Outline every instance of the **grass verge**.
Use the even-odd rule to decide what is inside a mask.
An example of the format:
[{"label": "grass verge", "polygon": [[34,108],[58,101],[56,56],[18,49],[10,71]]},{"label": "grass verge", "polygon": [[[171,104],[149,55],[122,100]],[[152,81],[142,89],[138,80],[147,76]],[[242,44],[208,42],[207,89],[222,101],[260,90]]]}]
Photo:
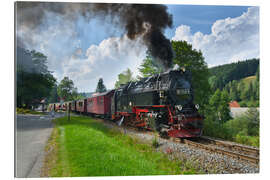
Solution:
[{"label": "grass verge", "polygon": [[56,126],[45,150],[53,149],[48,152],[45,161],[45,166],[43,175],[49,177],[60,177],[103,176],[118,176],[141,175],[157,175],[190,174],[197,174],[196,170],[192,167],[183,166],[183,162],[176,160],[169,160],[168,155],[156,151],[151,145],[139,143],[139,141],[126,135],[120,133],[112,129],[107,128],[101,123],[94,120],[89,117],[77,116],[79,117],[71,117],[71,120],[68,122],[66,117],[60,118],[54,120]]},{"label": "grass verge", "polygon": [[46,113],[42,112],[39,112],[28,109],[20,108],[16,108],[16,113],[19,114],[26,114],[39,115],[43,115]]}]

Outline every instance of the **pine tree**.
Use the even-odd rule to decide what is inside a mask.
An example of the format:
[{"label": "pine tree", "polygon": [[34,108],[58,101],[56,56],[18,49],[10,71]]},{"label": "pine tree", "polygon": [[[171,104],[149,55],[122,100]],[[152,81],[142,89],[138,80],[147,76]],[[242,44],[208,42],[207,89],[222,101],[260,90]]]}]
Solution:
[{"label": "pine tree", "polygon": [[254,100],[258,101],[259,99],[259,83],[260,82],[256,81],[254,83]]},{"label": "pine tree", "polygon": [[235,101],[233,100],[238,101],[240,100],[240,96],[237,86],[238,86],[238,82],[235,80],[233,80],[232,83],[230,96],[232,101]]},{"label": "pine tree", "polygon": [[245,87],[242,92],[241,95],[241,100],[244,101],[248,101],[250,96],[250,92],[248,87]]},{"label": "pine tree", "polygon": [[209,101],[209,106],[210,104],[211,109],[213,112],[217,112],[218,110],[218,108],[221,96],[221,91],[218,89],[217,89],[214,94],[215,95],[212,95]]},{"label": "pine tree", "polygon": [[108,91],[107,90],[104,84],[103,85],[103,80],[104,79],[100,78],[97,85],[96,92],[100,93],[104,92]]},{"label": "pine tree", "polygon": [[241,93],[239,93],[241,101],[245,100],[245,94],[244,96],[245,89],[245,85],[243,81],[240,81],[238,88],[238,91]]},{"label": "pine tree", "polygon": [[249,99],[250,101],[254,101],[255,97],[254,99],[255,96],[255,92],[254,89],[253,82],[250,82],[249,87]]},{"label": "pine tree", "polygon": [[210,108],[210,112],[209,113],[213,114],[216,116],[216,120],[220,120],[222,123],[228,121],[230,118],[231,120],[229,105],[230,100],[229,97],[228,93],[225,90],[221,91],[218,89],[217,89],[214,94],[215,95],[212,95],[209,101]]},{"label": "pine tree", "polygon": [[259,79],[260,81],[259,73],[260,75],[259,70],[260,72],[259,68],[259,66],[256,73],[256,78],[254,86],[256,87],[254,87],[255,89],[255,100],[259,101],[260,90],[260,86],[259,88],[260,84]]},{"label": "pine tree", "polygon": [[220,112],[221,119],[223,123],[229,120],[230,118],[231,120],[229,105],[230,100],[229,97],[228,93],[226,91],[222,91],[221,93],[219,105],[218,110],[218,112]]}]

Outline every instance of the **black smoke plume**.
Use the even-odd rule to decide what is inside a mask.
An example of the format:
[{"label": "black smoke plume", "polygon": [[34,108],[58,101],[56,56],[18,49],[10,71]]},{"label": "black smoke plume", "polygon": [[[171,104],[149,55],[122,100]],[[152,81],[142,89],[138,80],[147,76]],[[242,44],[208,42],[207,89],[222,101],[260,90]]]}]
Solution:
[{"label": "black smoke plume", "polygon": [[[88,20],[97,17],[106,20],[110,20],[115,25],[124,29],[127,34],[128,38],[132,40],[141,37],[153,57],[162,63],[163,67],[166,69],[170,68],[172,64],[173,52],[170,41],[164,36],[164,30],[168,27],[172,27],[172,16],[167,11],[167,7],[163,5],[151,4],[128,4],[106,3],[68,3],[54,2],[56,3],[48,2],[16,2],[17,14],[17,18],[18,28],[27,28],[33,30],[37,30],[44,22],[46,13],[51,12],[61,16],[66,20],[72,22],[81,16]],[[26,37],[21,39],[27,40]]]}]

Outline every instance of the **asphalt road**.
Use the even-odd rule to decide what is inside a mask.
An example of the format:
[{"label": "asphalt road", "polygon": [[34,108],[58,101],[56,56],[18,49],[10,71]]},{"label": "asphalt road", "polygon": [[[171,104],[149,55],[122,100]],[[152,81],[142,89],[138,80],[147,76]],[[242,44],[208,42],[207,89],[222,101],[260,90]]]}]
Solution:
[{"label": "asphalt road", "polygon": [[[17,121],[15,145],[15,154],[16,158],[15,167],[15,176],[23,178],[30,177],[40,177],[40,173],[43,161],[44,155],[44,149],[47,141],[51,134],[53,125],[51,121],[53,118],[49,115],[17,115]],[[57,114],[56,116],[61,116],[61,114]]]}]

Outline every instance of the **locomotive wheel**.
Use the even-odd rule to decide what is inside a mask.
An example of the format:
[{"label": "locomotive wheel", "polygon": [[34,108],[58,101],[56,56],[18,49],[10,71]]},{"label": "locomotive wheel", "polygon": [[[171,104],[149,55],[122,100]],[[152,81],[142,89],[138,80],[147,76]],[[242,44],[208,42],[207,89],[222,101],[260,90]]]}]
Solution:
[{"label": "locomotive wheel", "polygon": [[168,139],[169,137],[167,131],[160,131],[159,134],[161,138],[163,138]]}]

